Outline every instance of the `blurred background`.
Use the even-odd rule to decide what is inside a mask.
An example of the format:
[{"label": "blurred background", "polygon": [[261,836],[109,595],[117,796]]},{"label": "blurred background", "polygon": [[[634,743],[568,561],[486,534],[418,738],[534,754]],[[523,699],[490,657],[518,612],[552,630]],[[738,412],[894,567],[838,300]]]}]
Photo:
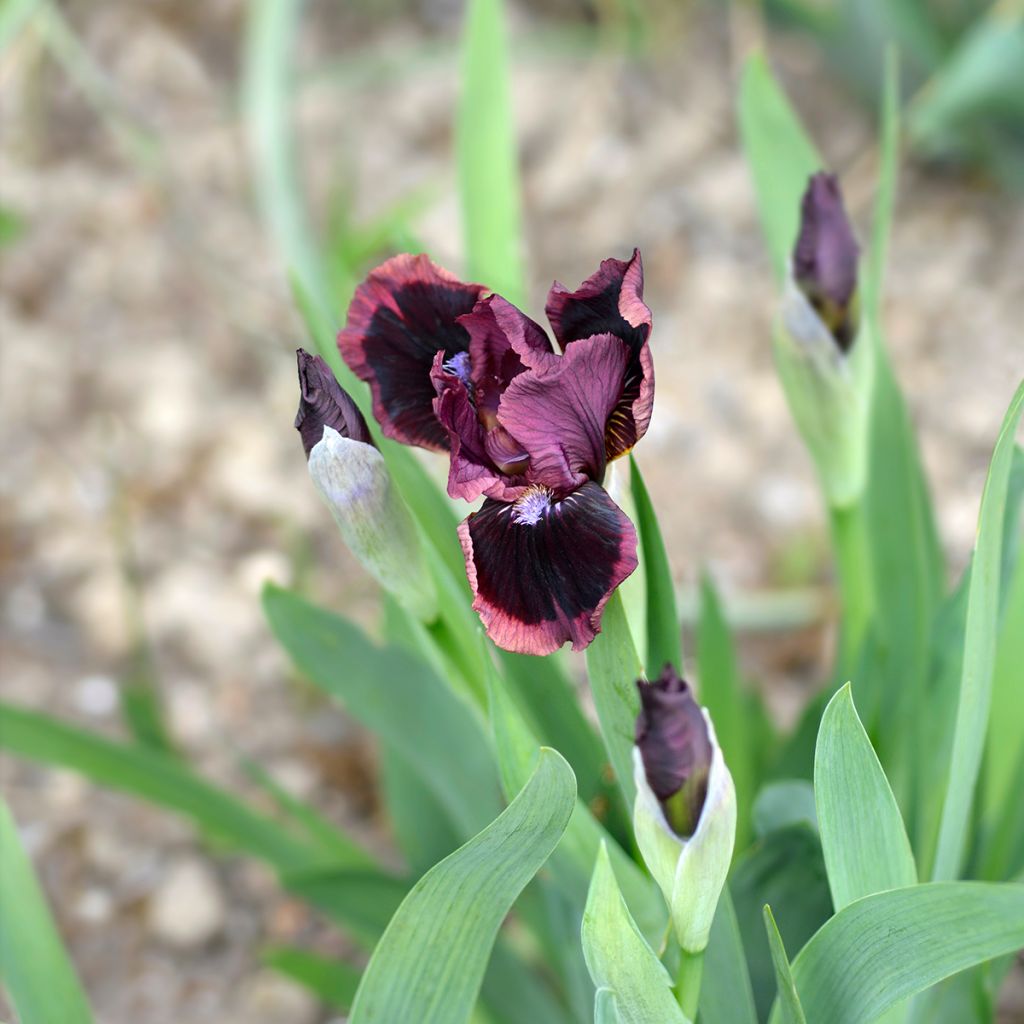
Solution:
[{"label": "blurred background", "polygon": [[[258,590],[267,578],[296,586],[370,626],[376,609],[373,585],[347,553],[309,483],[292,419],[297,401],[293,349],[306,338],[291,295],[281,241],[303,226],[266,184],[294,176],[330,265],[329,291],[339,312],[359,275],[397,249],[425,250],[457,274],[465,269],[453,143],[463,5],[458,0],[126,2],[4,0],[0,7],[0,423],[4,444],[0,541],[2,698],[119,735],[121,693],[158,693],[172,737],[197,769],[248,792],[241,757],[253,757],[277,779],[392,857],[374,793],[374,750],[344,716],[295,683],[260,614]],[[658,386],[653,426],[637,453],[659,512],[685,608],[705,568],[716,577],[742,641],[743,670],[788,723],[821,677],[833,640],[826,524],[814,477],[773,372],[768,332],[776,300],[734,122],[735,71],[749,47],[761,41],[843,186],[863,239],[874,180],[875,109],[884,39],[895,36],[902,50],[909,139],[885,294],[889,345],[920,434],[945,546],[958,569],[969,555],[987,463],[1005,406],[1024,369],[1021,305],[1024,298],[1024,14],[1020,3],[780,1],[765,8],[659,0],[508,0],[507,11],[531,312],[538,320],[552,279],[574,288],[605,257],[643,249]],[[336,953],[341,942],[254,863],[219,861],[188,827],[160,810],[94,788],[80,778],[2,756],[3,785],[100,1021],[110,1024],[312,1024],[329,1018],[305,992],[260,965],[261,947],[296,940]],[[297,163],[272,135],[276,43],[295,63],[284,123],[293,126]],[[1004,1021],[1024,1019],[1024,1002],[1009,993]]]}]

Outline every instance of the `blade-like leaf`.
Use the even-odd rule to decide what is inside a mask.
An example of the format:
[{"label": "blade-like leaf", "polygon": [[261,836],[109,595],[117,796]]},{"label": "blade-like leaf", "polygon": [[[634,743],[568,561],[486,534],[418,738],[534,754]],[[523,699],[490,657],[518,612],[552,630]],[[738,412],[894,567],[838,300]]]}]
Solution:
[{"label": "blade-like leaf", "polygon": [[85,995],[59,935],[30,862],[21,845],[15,824],[5,802],[0,798],[0,905],[4,909],[0,925],[0,979],[22,1024],[91,1024],[93,1019]]},{"label": "blade-like leaf", "polygon": [[639,712],[639,697],[635,683],[642,674],[642,667],[636,652],[629,626],[620,597],[616,591],[611,597],[604,610],[600,633],[586,650],[586,661],[591,690],[606,750],[627,807],[632,807],[635,793],[632,771],[632,748],[634,744],[636,718]]},{"label": "blade-like leaf", "polygon": [[782,939],[777,927],[770,907],[766,904],[763,911],[765,925],[772,962],[775,973],[778,995],[778,1014],[781,1024],[806,1024],[806,1019],[792,975],[790,965]]},{"label": "blade-like leaf", "polygon": [[821,720],[815,758],[814,790],[820,834],[834,908],[839,909],[871,893],[913,885],[917,880],[916,865],[900,812],[881,766],[855,710],[849,683],[832,698]]},{"label": "blade-like leaf", "polygon": [[403,901],[376,948],[357,993],[350,1020],[354,1024],[376,1021],[416,1021],[425,1024],[459,1024],[469,1019],[499,927],[515,899],[552,852],[567,825],[575,800],[575,783],[570,767],[558,753],[545,748],[529,783],[503,813],[474,838],[427,873]]},{"label": "blade-like leaf", "polygon": [[685,1024],[686,1019],[674,996],[669,975],[635,924],[622,898],[605,846],[603,844],[598,854],[583,919],[582,938],[586,962],[598,994],[595,1010],[598,1017],[624,1024]]},{"label": "blade-like leaf", "polygon": [[631,455],[630,462],[632,493],[637,515],[637,527],[646,576],[647,640],[647,673],[650,678],[656,678],[666,663],[670,663],[681,673],[683,669],[682,630],[676,604],[675,590],[666,549],[654,507],[637,463]]},{"label": "blade-like leaf", "polygon": [[742,941],[730,892],[727,886],[722,891],[705,953],[699,1001],[700,1024],[758,1024],[751,984]]},{"label": "blade-like leaf", "polygon": [[[971,882],[927,883],[881,893],[855,901],[828,921],[793,960],[792,971],[807,1019],[835,1024],[867,1024],[904,999],[968,967],[1024,947],[1024,885]],[[772,1024],[783,1019],[773,1012]]]},{"label": "blade-like leaf", "polygon": [[511,106],[503,5],[501,0],[468,0],[462,54],[462,84],[457,127],[459,178],[469,278],[480,281],[518,305],[524,301],[519,179],[513,117]]},{"label": "blade-like leaf", "polygon": [[1014,448],[1014,438],[1024,410],[1024,385],[1022,381],[1011,401],[996,445],[982,498],[977,539],[972,564],[967,613],[963,668],[949,776],[933,875],[936,880],[950,879],[957,874],[963,852],[971,805],[980,767],[989,713],[998,622],[998,609],[1002,556],[1003,523]]},{"label": "blade-like leaf", "polygon": [[470,709],[425,663],[397,646],[375,647],[356,626],[282,589],[269,585],[263,592],[264,609],[272,629],[300,671],[324,691],[343,701],[350,713],[382,738],[396,754],[403,755],[459,825],[463,836],[471,836],[494,817],[498,809],[499,783],[482,725]]},{"label": "blade-like leaf", "polygon": [[751,170],[760,218],[777,280],[783,281],[798,232],[800,202],[808,177],[821,168],[822,161],[774,78],[763,54],[755,52],[747,60],[741,77],[738,110],[740,132],[745,153]]},{"label": "blade-like leaf", "polygon": [[41,715],[0,703],[0,745],[12,753],[77,771],[96,783],[136,795],[189,817],[207,833],[218,836],[238,849],[263,860],[282,872],[324,862],[323,853],[293,838],[280,824],[255,812],[234,797],[199,778],[177,760],[145,748],[116,743]]}]

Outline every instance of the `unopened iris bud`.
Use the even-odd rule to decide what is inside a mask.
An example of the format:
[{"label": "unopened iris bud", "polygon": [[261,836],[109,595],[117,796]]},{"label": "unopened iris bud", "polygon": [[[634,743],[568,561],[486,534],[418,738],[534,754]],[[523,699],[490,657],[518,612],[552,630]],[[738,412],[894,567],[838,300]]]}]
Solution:
[{"label": "unopened iris bud", "polygon": [[800,232],[793,255],[793,274],[798,286],[835,338],[843,352],[848,352],[856,335],[857,323],[856,294],[859,249],[844,207],[838,181],[835,175],[819,172],[810,178],[802,200]]},{"label": "unopened iris bud", "polygon": [[637,794],[634,810],[634,828],[640,852],[665,897],[678,941],[685,952],[697,955],[706,947],[714,914],[731,863],[736,827],[736,794],[708,713],[698,706],[689,687],[668,665],[654,683],[638,682],[641,700],[634,751],[634,776]]},{"label": "unopened iris bud", "polygon": [[835,176],[819,173],[810,178],[802,203],[800,228],[775,333],[775,360],[794,419],[814,459],[830,504],[841,508],[856,501],[863,489],[867,471],[868,423],[874,372],[874,352],[869,338],[858,344],[859,323],[857,280],[858,250]]},{"label": "unopened iris bud", "polygon": [[299,349],[298,358],[301,398],[295,425],[301,435],[307,453],[309,473],[351,551],[372,576],[413,615],[426,622],[436,617],[437,596],[424,556],[420,537],[407,507],[395,489],[383,457],[374,444],[361,413],[335,379],[326,362]]}]

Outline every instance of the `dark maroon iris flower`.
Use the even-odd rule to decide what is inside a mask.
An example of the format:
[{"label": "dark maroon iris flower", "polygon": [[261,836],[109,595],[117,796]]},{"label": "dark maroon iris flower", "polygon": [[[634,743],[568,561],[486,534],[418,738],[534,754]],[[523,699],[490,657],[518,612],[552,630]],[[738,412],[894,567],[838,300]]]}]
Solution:
[{"label": "dark maroon iris flower", "polygon": [[793,256],[793,269],[796,282],[832,332],[843,351],[848,351],[856,333],[856,318],[853,306],[856,289],[859,249],[845,210],[838,181],[835,175],[819,172],[810,178],[802,199],[800,230]]},{"label": "dark maroon iris flower", "polygon": [[457,281],[424,257],[397,257],[376,270],[357,292],[338,346],[352,369],[372,386],[375,412],[385,432],[405,442],[450,450],[449,494],[468,500],[486,496],[483,506],[458,528],[477,610],[494,642],[507,649],[534,654],[550,653],[569,640],[580,650],[596,636],[605,602],[637,565],[635,529],[601,486],[608,462],[628,451],[646,432],[653,405],[653,366],[648,344],[652,316],[644,303],[641,256],[636,251],[629,261],[609,260],[574,293],[556,283],[548,296],[547,311],[560,352],[542,327],[499,296]]},{"label": "dark maroon iris flower", "polygon": [[331,427],[344,437],[367,444],[373,444],[372,438],[364,418],[352,399],[339,385],[332,371],[321,356],[312,356],[301,348],[297,352],[298,373],[300,388],[300,403],[294,424],[300,435],[308,460],[311,450],[322,440],[325,427]]},{"label": "dark maroon iris flower", "polygon": [[666,665],[660,677],[651,683],[638,681],[641,709],[636,725],[636,743],[641,755],[648,784],[662,806],[669,824],[678,835],[688,838],[695,831],[706,797],[713,752],[706,720],[687,683],[679,677],[671,665]]}]

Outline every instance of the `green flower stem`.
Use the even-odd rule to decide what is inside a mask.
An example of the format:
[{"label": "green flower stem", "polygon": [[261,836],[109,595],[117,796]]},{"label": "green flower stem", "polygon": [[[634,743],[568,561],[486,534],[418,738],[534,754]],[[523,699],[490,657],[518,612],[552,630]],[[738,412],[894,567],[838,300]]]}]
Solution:
[{"label": "green flower stem", "polygon": [[680,949],[680,961],[676,981],[676,992],[678,1002],[688,1021],[692,1021],[696,1019],[702,976],[704,957],[704,951],[694,954]]},{"label": "green flower stem", "polygon": [[842,623],[839,664],[844,677],[851,671],[875,609],[875,595],[864,503],[862,497],[852,504],[844,507],[831,506],[830,514],[834,552],[837,564],[842,608]]}]

